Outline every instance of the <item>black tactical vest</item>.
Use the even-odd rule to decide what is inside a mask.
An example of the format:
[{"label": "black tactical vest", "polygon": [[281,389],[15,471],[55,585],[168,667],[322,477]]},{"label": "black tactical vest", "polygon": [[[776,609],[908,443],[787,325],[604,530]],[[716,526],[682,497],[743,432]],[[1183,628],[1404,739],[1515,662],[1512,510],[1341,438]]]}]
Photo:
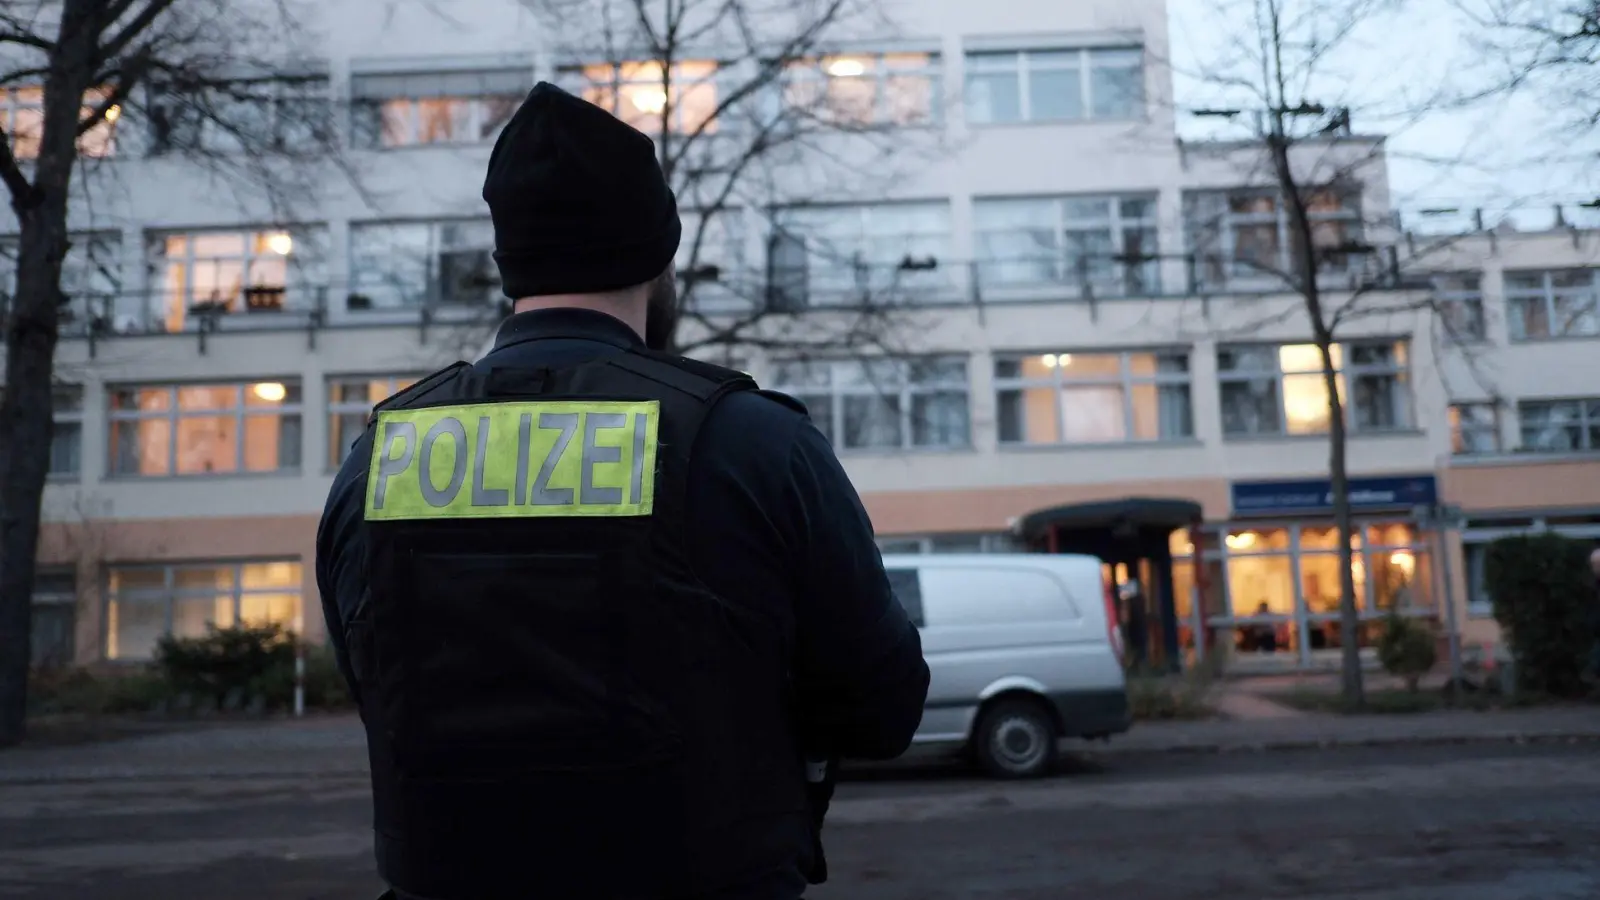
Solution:
[{"label": "black tactical vest", "polygon": [[687,550],[686,479],[691,450],[705,416],[722,396],[756,386],[740,373],[638,349],[569,368],[532,370],[455,365],[383,404],[376,413],[365,522],[371,632],[363,639],[362,710],[371,756],[380,875],[400,892],[443,900],[689,898],[761,877],[803,855],[806,835],[803,772],[787,709],[787,655],[776,621],[712,594],[694,573]]}]

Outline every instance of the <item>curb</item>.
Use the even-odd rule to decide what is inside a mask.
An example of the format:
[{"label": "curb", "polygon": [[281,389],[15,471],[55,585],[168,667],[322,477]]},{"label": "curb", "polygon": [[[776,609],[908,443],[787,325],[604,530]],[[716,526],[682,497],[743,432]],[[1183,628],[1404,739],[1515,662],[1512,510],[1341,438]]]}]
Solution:
[{"label": "curb", "polygon": [[1380,735],[1364,737],[1287,738],[1257,741],[1237,741],[1225,740],[1145,747],[1133,746],[1075,749],[1074,755],[1101,758],[1134,755],[1200,755],[1236,752],[1261,752],[1408,746],[1414,747],[1492,744],[1600,743],[1600,727],[1595,729],[1540,732],[1498,732],[1446,735]]}]

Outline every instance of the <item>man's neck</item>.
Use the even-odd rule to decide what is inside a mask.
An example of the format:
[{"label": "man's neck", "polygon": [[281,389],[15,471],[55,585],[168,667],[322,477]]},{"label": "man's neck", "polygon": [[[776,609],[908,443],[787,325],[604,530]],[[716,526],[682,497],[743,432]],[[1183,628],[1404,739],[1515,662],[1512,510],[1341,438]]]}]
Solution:
[{"label": "man's neck", "polygon": [[618,319],[639,335],[644,335],[646,327],[646,311],[643,303],[611,295],[569,294],[524,298],[517,300],[512,308],[515,313],[546,309],[582,309],[601,313]]}]

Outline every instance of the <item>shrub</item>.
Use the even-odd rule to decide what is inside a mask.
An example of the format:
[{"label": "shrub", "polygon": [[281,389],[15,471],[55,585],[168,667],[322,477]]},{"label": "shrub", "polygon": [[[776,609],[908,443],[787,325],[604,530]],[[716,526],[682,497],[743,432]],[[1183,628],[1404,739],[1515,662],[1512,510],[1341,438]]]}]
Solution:
[{"label": "shrub", "polygon": [[1377,646],[1378,658],[1388,673],[1403,678],[1410,692],[1417,692],[1421,677],[1431,670],[1437,662],[1437,641],[1433,630],[1420,621],[1392,612],[1388,616]]},{"label": "shrub", "polygon": [[77,714],[94,715],[145,713],[162,711],[170,704],[171,688],[159,673],[143,668],[107,675],[97,675],[85,669],[75,668],[39,673],[29,680],[29,712],[33,715]]},{"label": "shrub", "polygon": [[1495,617],[1504,631],[1517,664],[1516,677],[1518,688],[1563,697],[1577,696],[1584,692],[1583,674],[1596,640],[1590,619],[1596,599],[1588,562],[1589,547],[1584,543],[1551,533],[1505,537],[1490,544],[1485,561],[1486,588],[1493,599]]},{"label": "shrub", "polygon": [[211,628],[206,636],[195,638],[163,637],[157,644],[155,666],[176,693],[188,696],[203,709],[254,709],[284,706],[292,692],[295,645],[293,636],[276,624],[261,627]]},{"label": "shrub", "polygon": [[1213,713],[1209,698],[1214,676],[1209,666],[1197,666],[1177,676],[1144,673],[1130,675],[1128,682],[1130,711],[1136,720],[1198,719],[1210,717]]}]

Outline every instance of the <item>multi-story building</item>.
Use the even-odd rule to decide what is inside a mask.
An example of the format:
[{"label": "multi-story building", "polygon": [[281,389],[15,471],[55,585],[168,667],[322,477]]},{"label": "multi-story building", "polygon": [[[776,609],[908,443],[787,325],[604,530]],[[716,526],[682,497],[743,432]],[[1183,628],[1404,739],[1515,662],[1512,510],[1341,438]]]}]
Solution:
[{"label": "multi-story building", "polygon": [[[941,149],[869,193],[817,188],[805,204],[738,209],[710,242],[722,283],[758,283],[754,301],[815,322],[852,316],[837,299],[886,288],[898,298],[863,344],[763,350],[734,342],[704,350],[807,402],[860,488],[887,551],[1091,550],[1144,582],[1173,645],[1225,647],[1297,665],[1334,652],[1338,563],[1327,492],[1329,406],[1303,305],[1270,276],[1290,264],[1285,214],[1252,145],[1186,144],[1177,138],[1163,3],[921,0],[898,7],[895,34],[855,33],[781,79],[771,102],[802,93],[927,139]],[[332,99],[358,188],[332,179],[292,216],[250,191],[227,196],[213,175],[162,149],[168,134],[121,121],[114,141],[99,145],[65,278],[74,309],[60,353],[61,388],[36,621],[38,653],[89,662],[147,659],[159,635],[242,621],[279,620],[315,638],[323,633],[313,570],[316,526],[330,478],[376,402],[422,373],[478,349],[499,309],[480,181],[496,131],[536,79],[564,79],[626,115],[662,108],[661,66],[552,48],[536,16],[511,0],[452,3],[445,27],[421,4],[395,5],[381,25],[356,2],[327,4],[320,46],[327,64],[296,87]],[[1349,424],[1357,583],[1364,617],[1459,609],[1469,641],[1493,639],[1481,587],[1482,541],[1537,524],[1600,535],[1600,392],[1594,386],[1596,234],[1475,234],[1418,253],[1392,228],[1381,141],[1343,133],[1298,148],[1306,160],[1340,159],[1348,176],[1312,198],[1326,286],[1335,307],[1385,259],[1437,275],[1434,288],[1391,278],[1340,325],[1334,351]],[[684,127],[707,121],[723,88],[714,49],[672,78]],[[1416,507],[1461,506],[1466,528],[1429,528]],[[20,88],[1,95],[13,117],[38,100]]]}]

